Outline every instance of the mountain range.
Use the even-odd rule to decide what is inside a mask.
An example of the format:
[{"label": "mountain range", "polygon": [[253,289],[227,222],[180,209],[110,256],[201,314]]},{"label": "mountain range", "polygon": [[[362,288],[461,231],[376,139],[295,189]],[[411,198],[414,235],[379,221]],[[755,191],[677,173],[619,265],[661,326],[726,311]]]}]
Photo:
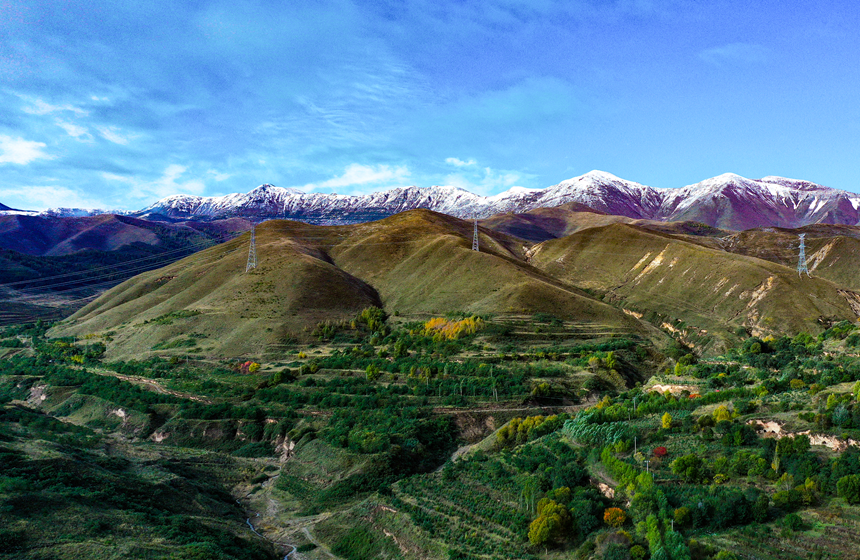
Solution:
[{"label": "mountain range", "polygon": [[[806,181],[770,176],[755,180],[728,173],[680,189],[651,187],[623,179],[602,171],[593,171],[543,189],[514,188],[495,196],[480,196],[456,187],[445,186],[396,188],[365,195],[350,195],[311,193],[264,184],[249,192],[212,197],[179,194],[164,198],[141,210],[126,214],[151,221],[171,222],[192,220],[207,221],[236,217],[260,221],[273,218],[290,219],[321,225],[342,225],[378,220],[407,210],[423,208],[465,219],[484,218],[509,212],[520,213],[539,208],[555,207],[568,203],[578,203],[592,210],[629,218],[662,221],[693,221],[720,228],[742,230],[759,227],[778,227],[793,228],[819,223],[857,225],[860,221],[860,195]],[[51,216],[79,216],[87,214],[112,212],[55,209],[45,213]]]},{"label": "mountain range", "polygon": [[680,189],[654,188],[622,179],[605,172],[594,171],[541,190],[515,188],[495,196],[483,197],[455,187],[398,188],[362,196],[314,193],[263,185],[246,194],[209,197],[178,195],[163,199],[135,214],[147,219],[216,219],[232,216],[293,219],[318,224],[344,224],[370,221],[415,208],[423,208],[465,219],[476,217],[484,218],[501,213],[520,212],[575,202],[606,214],[661,221],[696,221],[715,227],[737,230],[771,226],[792,228],[815,223],[857,224],[860,220],[860,196],[809,182],[775,177],[752,180],[732,174],[726,174]]}]

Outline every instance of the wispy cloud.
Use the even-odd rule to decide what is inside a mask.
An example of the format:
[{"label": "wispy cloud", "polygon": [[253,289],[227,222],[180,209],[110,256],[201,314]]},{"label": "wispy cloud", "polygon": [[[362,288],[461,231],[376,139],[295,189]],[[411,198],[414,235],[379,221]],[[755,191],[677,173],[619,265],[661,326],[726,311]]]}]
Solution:
[{"label": "wispy cloud", "polygon": [[70,104],[54,105],[46,102],[41,99],[24,96],[19,96],[25,101],[30,104],[22,108],[25,113],[36,115],[44,115],[56,112],[65,111],[72,112],[79,116],[85,116],[89,114],[88,111]]},{"label": "wispy cloud", "polygon": [[474,165],[477,163],[474,159],[470,159],[467,161],[461,160],[455,157],[446,158],[445,162],[452,165],[459,167],[470,166]]},{"label": "wispy cloud", "polygon": [[528,177],[519,172],[508,170],[495,170],[488,167],[470,169],[465,167],[461,172],[447,175],[445,181],[447,185],[458,187],[477,194],[487,195],[504,191],[516,186],[520,186],[521,182]]},{"label": "wispy cloud", "polygon": [[59,120],[55,120],[55,124],[64,130],[68,135],[78,139],[91,139],[91,135],[88,134],[88,129],[73,123]]},{"label": "wispy cloud", "polygon": [[0,198],[5,200],[13,199],[22,201],[21,208],[28,210],[44,210],[48,208],[70,207],[77,208],[103,208],[102,203],[90,197],[75,190],[61,186],[26,186],[24,187],[0,189]]},{"label": "wispy cloud", "polygon": [[409,180],[410,172],[408,167],[383,165],[370,166],[358,164],[352,164],[347,167],[342,175],[317,183],[310,183],[298,188],[309,191],[348,187],[367,186],[384,184],[384,186],[401,185]]},{"label": "wispy cloud", "polygon": [[97,126],[96,128],[102,137],[111,142],[122,145],[127,145],[129,142],[129,138],[122,135],[117,127],[111,126]]},{"label": "wispy cloud", "polygon": [[757,44],[737,42],[724,45],[703,50],[698,54],[699,58],[708,63],[719,66],[738,64],[757,64],[766,62],[769,58],[770,52],[766,47]]},{"label": "wispy cloud", "polygon": [[8,136],[0,135],[0,163],[11,163],[23,165],[27,164],[36,159],[51,159],[52,157],[44,152],[45,144],[41,142],[29,141],[19,137],[15,138]]},{"label": "wispy cloud", "polygon": [[229,179],[234,175],[227,173],[223,173],[218,171],[214,169],[210,169],[207,171],[207,175],[212,177],[216,182],[220,182]]},{"label": "wispy cloud", "polygon": [[149,181],[141,180],[136,177],[130,177],[112,173],[102,173],[102,177],[109,181],[124,183],[132,186],[134,190],[134,198],[141,200],[147,200],[152,197],[162,198],[176,194],[191,194],[202,195],[205,190],[205,183],[199,179],[191,179],[184,181],[179,180],[188,171],[187,167],[177,164],[170,164],[159,178]]}]

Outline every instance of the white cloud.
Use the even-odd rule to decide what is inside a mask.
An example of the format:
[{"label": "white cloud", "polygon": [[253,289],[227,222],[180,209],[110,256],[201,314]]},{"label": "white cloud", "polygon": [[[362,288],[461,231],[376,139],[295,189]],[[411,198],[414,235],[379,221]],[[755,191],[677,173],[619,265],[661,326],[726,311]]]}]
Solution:
[{"label": "white cloud", "polygon": [[464,161],[454,157],[446,158],[445,162],[452,165],[459,167],[470,166],[475,165],[477,162],[473,159],[469,159],[468,161]]},{"label": "white cloud", "polygon": [[220,182],[228,179],[232,177],[232,174],[218,172],[217,170],[211,169],[207,171],[207,175],[212,176],[216,182]]},{"label": "white cloud", "polygon": [[447,185],[458,187],[476,194],[487,195],[496,194],[516,186],[522,186],[517,184],[524,178],[520,173],[512,171],[497,171],[487,167],[481,170],[468,173],[462,172],[448,175],[444,180]]},{"label": "white cloud", "polygon": [[401,184],[407,181],[411,173],[406,166],[399,166],[393,167],[386,165],[369,166],[358,164],[352,164],[346,167],[343,175],[318,183],[310,183],[298,188],[309,191],[317,189],[327,189],[352,186],[372,185],[382,183],[394,183]]},{"label": "white cloud", "polygon": [[89,114],[88,111],[81,109],[70,104],[60,105],[53,105],[45,102],[40,99],[35,99],[22,96],[21,97],[31,105],[23,108],[23,111],[29,114],[39,115],[43,115],[59,111],[70,111],[80,116],[85,116]]},{"label": "white cloud", "polygon": [[48,208],[57,208],[61,207],[72,208],[85,208],[89,209],[104,208],[102,203],[67,187],[57,186],[27,186],[18,188],[0,189],[0,198],[14,203],[8,205],[27,210],[44,210]]},{"label": "white cloud", "polygon": [[129,198],[148,200],[152,197],[162,198],[177,194],[189,194],[202,195],[205,189],[205,183],[199,179],[192,179],[185,181],[178,181],[188,168],[174,163],[166,168],[161,177],[152,181],[142,181],[136,178],[106,172],[102,173],[102,177],[110,181],[126,183],[133,189]]},{"label": "white cloud", "polygon": [[65,130],[68,135],[81,140],[82,135],[87,137],[83,139],[91,139],[91,137],[88,133],[88,129],[84,127],[71,123],[59,120],[56,120],[55,124]]},{"label": "white cloud", "polygon": [[24,165],[38,158],[51,159],[51,156],[42,151],[46,144],[39,142],[25,140],[21,138],[13,138],[8,136],[0,135],[0,163],[12,163]]},{"label": "white cloud", "polygon": [[752,64],[763,63],[767,61],[769,57],[770,51],[761,45],[748,43],[732,43],[704,50],[700,52],[698,56],[704,61],[717,66],[736,64]]},{"label": "white cloud", "polygon": [[122,145],[127,145],[130,139],[124,136],[119,133],[119,128],[111,126],[97,126],[96,129],[98,130],[102,137],[114,143]]}]

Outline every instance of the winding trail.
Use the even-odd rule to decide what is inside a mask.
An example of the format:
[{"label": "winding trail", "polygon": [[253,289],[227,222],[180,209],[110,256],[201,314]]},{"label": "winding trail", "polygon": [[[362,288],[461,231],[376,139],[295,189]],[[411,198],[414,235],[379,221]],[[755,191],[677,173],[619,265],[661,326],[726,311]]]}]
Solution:
[{"label": "winding trail", "polygon": [[[275,541],[258,532],[251,521],[252,517],[246,518],[246,523],[252,532],[259,537],[277,546],[293,548],[292,550],[286,553],[283,560],[290,560],[290,556],[297,552],[297,548],[294,544]],[[235,499],[237,504],[244,509],[244,507],[239,499]],[[253,517],[260,517],[260,513],[255,513]],[[244,513],[254,513],[246,509]]]}]

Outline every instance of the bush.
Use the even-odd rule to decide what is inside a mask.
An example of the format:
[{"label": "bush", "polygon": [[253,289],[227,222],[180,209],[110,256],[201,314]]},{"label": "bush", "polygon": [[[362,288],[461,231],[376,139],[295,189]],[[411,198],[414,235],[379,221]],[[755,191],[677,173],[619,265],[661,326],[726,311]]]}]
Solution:
[{"label": "bush", "polygon": [[786,515],[783,521],[784,526],[794,531],[802,530],[803,526],[803,522],[799,515],[795,513],[791,513]]},{"label": "bush", "polygon": [[241,457],[255,458],[262,457],[269,457],[273,455],[273,450],[271,444],[264,442],[258,442],[256,443],[249,443],[243,446],[232,453],[234,456]]}]

